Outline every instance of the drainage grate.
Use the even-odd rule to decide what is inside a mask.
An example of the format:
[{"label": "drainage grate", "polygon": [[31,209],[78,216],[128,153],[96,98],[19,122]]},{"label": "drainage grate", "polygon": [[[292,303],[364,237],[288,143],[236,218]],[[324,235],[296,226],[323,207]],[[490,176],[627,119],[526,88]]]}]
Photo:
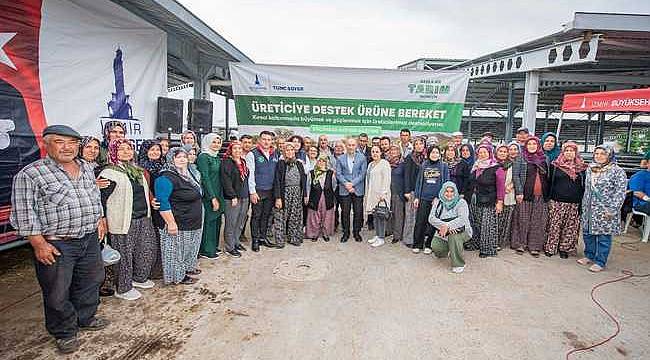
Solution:
[{"label": "drainage grate", "polygon": [[291,259],[280,262],[274,269],[273,274],[283,279],[291,281],[311,281],[318,280],[326,276],[330,270],[330,266],[328,262],[320,259],[312,259],[294,258],[296,259]]}]

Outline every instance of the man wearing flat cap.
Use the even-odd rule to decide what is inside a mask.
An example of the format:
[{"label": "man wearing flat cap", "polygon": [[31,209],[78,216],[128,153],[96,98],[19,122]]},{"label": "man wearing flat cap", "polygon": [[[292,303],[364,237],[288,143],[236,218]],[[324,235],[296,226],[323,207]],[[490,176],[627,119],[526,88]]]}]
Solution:
[{"label": "man wearing flat cap", "polygon": [[82,330],[101,330],[109,323],[105,320],[95,316],[99,301],[99,289],[104,277],[99,240],[105,233],[105,225],[99,190],[96,185],[93,169],[87,164],[78,160],[77,155],[81,136],[73,129],[64,125],[51,125],[44,129],[43,136],[47,156],[26,166],[14,176],[12,199],[11,223],[19,235],[26,237],[34,249],[36,275],[42,290],[46,328],[55,339],[60,353],[71,353],[78,349],[77,331]]},{"label": "man wearing flat cap", "polygon": [[528,128],[524,127],[521,127],[517,129],[516,136],[516,140],[518,144],[522,147],[526,145],[526,142],[530,136],[530,133]]}]

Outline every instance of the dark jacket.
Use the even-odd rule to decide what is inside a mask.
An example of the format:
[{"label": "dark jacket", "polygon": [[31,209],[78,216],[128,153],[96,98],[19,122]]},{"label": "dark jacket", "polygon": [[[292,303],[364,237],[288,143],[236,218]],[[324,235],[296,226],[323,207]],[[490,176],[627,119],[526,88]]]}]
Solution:
[{"label": "dark jacket", "polygon": [[400,161],[399,165],[393,168],[391,166],[391,194],[395,195],[399,195],[400,199],[405,200],[405,180],[404,182],[405,174],[405,163]]},{"label": "dark jacket", "polygon": [[[220,171],[221,183],[223,190],[223,197],[228,200],[231,200],[235,198],[241,198],[241,194],[244,183],[248,178],[242,180],[238,167],[234,160],[230,158],[228,158],[222,161]],[[242,157],[241,161],[245,161]]]},{"label": "dark jacket", "polygon": [[545,163],[537,165],[530,163],[525,163],[526,170],[526,175],[523,189],[524,201],[534,201],[534,189],[535,179],[538,173],[539,174],[542,187],[542,193],[543,197],[547,202],[549,193],[548,170]]},{"label": "dark jacket", "polygon": [[169,198],[172,213],[179,230],[196,230],[201,229],[203,217],[202,195],[199,189],[189,182],[183,179],[173,171],[163,171],[160,175],[168,178],[172,184],[173,190]]},{"label": "dark jacket", "polygon": [[[308,200],[307,207],[313,210],[318,210],[318,205],[322,194],[324,194],[325,198],[326,209],[328,210],[333,208],[335,204],[335,190],[332,186],[333,182],[334,174],[333,170],[329,169],[326,173],[324,183],[324,190],[321,186],[320,182],[316,182],[310,181],[309,188],[309,196]],[[310,179],[313,179],[315,175],[314,170],[310,170]]]},{"label": "dark jacket", "polygon": [[585,180],[585,172],[580,172],[575,180],[572,180],[567,173],[553,165],[551,165],[549,171],[548,183],[549,193],[549,198],[558,202],[581,204],[585,188],[584,182]]},{"label": "dark jacket", "polygon": [[482,171],[480,176],[476,177],[476,172],[472,172],[467,190],[476,195],[476,203],[480,206],[495,206],[497,199],[497,178],[496,173],[500,166],[493,166]]},{"label": "dark jacket", "polygon": [[420,169],[420,165],[417,165],[414,161],[410,153],[406,158],[404,162],[404,172],[403,176],[404,182],[404,194],[414,192],[418,174]]},{"label": "dark jacket", "polygon": [[[287,164],[283,158],[278,163],[275,170],[275,176],[273,184],[273,189],[274,199],[282,199],[283,205],[285,202],[284,196],[285,190],[285,181],[287,166]],[[300,175],[300,190],[303,195],[305,191],[306,180],[306,176],[303,164],[299,160],[294,162],[298,168]],[[301,194],[301,199],[303,196]]]},{"label": "dark jacket", "polygon": [[471,174],[472,166],[468,161],[462,160],[455,166],[455,179],[454,183],[456,184],[459,194],[464,195],[466,200],[469,202],[469,197],[473,191],[469,188],[471,182],[472,172]]}]

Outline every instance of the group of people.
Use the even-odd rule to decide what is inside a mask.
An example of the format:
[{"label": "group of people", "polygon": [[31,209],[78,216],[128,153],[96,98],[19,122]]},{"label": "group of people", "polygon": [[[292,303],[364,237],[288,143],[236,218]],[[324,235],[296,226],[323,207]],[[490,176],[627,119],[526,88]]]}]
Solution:
[{"label": "group of people", "polygon": [[[198,258],[215,259],[222,253],[239,258],[246,249],[242,244],[246,225],[250,226],[251,250],[301,245],[305,240],[329,242],[340,226],[340,242],[364,241],[361,232],[364,224],[375,233],[367,242],[374,248],[399,241],[416,252],[450,259],[452,272],[459,273],[465,269],[464,251],[479,251],[480,258],[496,256],[500,250],[509,247],[522,254],[568,257],[575,255],[581,224],[586,255],[577,262],[598,273],[606,264],[613,235],[620,233],[620,209],[625,197],[627,180],[624,171],[617,165],[614,149],[606,145],[596,146],[591,164],[582,160],[575,142],[560,143],[552,132],[539,138],[520,127],[515,142],[494,144],[492,134],[487,133],[476,147],[464,142],[462,133],[456,133],[443,145],[434,137],[412,137],[409,129],[402,129],[398,140],[361,134],[331,143],[324,134],[315,141],[296,135],[284,139],[269,131],[225,141],[213,132],[200,138],[190,130],[182,134],[180,146],[171,146],[169,139],[145,140],[136,151],[135,143],[125,137],[125,125],[115,120],[104,125],[103,139],[79,135],[74,129],[61,125],[48,126],[43,133],[47,157],[28,165],[14,177],[11,222],[18,234],[27,237],[34,248],[36,272],[43,291],[47,326],[62,353],[74,351],[78,346],[76,334],[79,329],[98,330],[108,322],[95,316],[100,293],[134,301],[143,295],[139,290],[155,287],[152,279],[161,278],[165,284],[193,284],[199,279]],[[103,270],[100,243],[108,244],[120,253],[120,262]],[[633,193],[644,207],[650,199],[650,181]]]}]

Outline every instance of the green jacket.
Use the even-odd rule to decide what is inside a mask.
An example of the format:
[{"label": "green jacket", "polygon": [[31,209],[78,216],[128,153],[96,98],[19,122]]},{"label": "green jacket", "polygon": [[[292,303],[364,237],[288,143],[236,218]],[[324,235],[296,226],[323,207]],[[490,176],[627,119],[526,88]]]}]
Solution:
[{"label": "green jacket", "polygon": [[[223,212],[224,206],[224,201],[221,182],[220,179],[220,170],[221,162],[219,158],[211,156],[206,153],[201,153],[196,160],[196,164],[201,176],[201,184],[204,191],[203,200],[204,208],[206,212],[206,217],[210,217],[210,213],[215,217],[220,216]],[[212,209],[212,199],[218,198],[220,204],[219,211],[215,212]]]}]

